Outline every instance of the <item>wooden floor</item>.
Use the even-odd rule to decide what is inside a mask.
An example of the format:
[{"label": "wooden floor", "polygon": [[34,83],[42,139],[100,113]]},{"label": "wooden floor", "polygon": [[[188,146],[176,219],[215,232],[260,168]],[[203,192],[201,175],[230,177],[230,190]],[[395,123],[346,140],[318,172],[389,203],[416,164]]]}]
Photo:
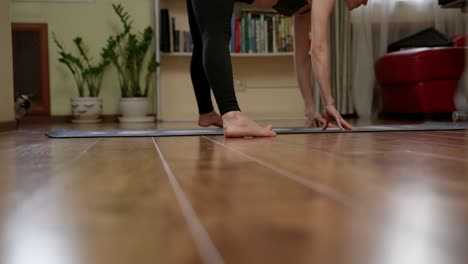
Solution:
[{"label": "wooden floor", "polygon": [[38,125],[0,134],[0,264],[70,264],[239,263],[332,263],[433,264],[468,263],[468,131],[438,132],[285,135],[269,139],[226,139],[219,137],[80,139],[54,140],[44,137],[43,132],[63,125],[46,126]]}]

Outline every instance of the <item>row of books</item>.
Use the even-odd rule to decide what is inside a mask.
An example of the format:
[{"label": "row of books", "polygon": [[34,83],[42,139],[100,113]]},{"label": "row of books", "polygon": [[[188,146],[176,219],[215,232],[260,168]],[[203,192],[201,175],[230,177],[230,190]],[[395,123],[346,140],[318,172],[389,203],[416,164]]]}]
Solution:
[{"label": "row of books", "polygon": [[289,52],[293,51],[293,23],[291,17],[287,17],[270,12],[266,12],[261,10],[249,9],[243,9],[237,16],[233,15],[231,22],[231,30],[232,34],[231,43],[231,52],[236,53],[266,53]]},{"label": "row of books", "polygon": [[[293,51],[293,28],[292,19],[275,13],[271,11],[258,10],[254,9],[242,9],[237,14],[233,14],[231,21],[231,38],[230,49],[232,53],[268,53],[289,52]],[[163,52],[191,52],[193,49],[193,44],[190,32],[176,29],[176,17],[170,17],[168,9],[161,9],[161,18],[160,29],[161,35],[160,50]]]},{"label": "row of books", "polygon": [[176,29],[176,17],[170,17],[168,9],[161,9],[160,26],[160,50],[163,52],[192,52],[193,48],[193,44],[191,34],[189,31],[179,30]]}]

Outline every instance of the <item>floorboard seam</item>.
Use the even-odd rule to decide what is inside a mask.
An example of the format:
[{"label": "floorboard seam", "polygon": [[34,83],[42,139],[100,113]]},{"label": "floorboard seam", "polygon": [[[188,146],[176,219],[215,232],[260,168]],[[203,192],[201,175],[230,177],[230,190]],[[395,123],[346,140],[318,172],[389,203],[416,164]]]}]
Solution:
[{"label": "floorboard seam", "polygon": [[232,148],[226,146],[218,142],[207,137],[204,136],[202,137],[213,142],[225,148],[249,159],[254,161],[262,166],[274,171],[274,172],[298,183],[334,201],[347,207],[354,207],[354,205],[348,201],[352,199],[350,197],[343,195],[332,189],[315,181],[307,179],[303,177],[279,167],[275,165],[259,159]]},{"label": "floorboard seam", "polygon": [[219,252],[211,240],[207,232],[199,220],[190,202],[179,183],[176,177],[165,158],[157,143],[153,137],[152,139],[154,144],[167,175],[170,182],[183,215],[188,225],[201,257],[204,263],[224,263],[223,259]]},{"label": "floorboard seam", "polygon": [[[434,145],[447,146],[462,149],[468,149],[465,145],[456,144],[440,142],[435,142],[427,140],[422,140],[407,138],[400,138],[390,137],[387,135],[383,135],[383,139],[387,139],[392,140],[399,142],[412,142],[430,145]],[[382,139],[382,135],[378,135],[381,137],[379,138]],[[378,137],[374,137],[377,139],[379,139]]]},{"label": "floorboard seam", "polygon": [[468,137],[458,137],[452,136],[440,135],[424,133],[419,133],[416,135],[421,135],[423,136],[439,138],[450,139],[451,139],[468,140]]},{"label": "floorboard seam", "polygon": [[[365,155],[386,154],[391,153],[395,154],[397,153],[406,154],[410,154],[440,159],[464,163],[468,162],[468,160],[462,158],[450,157],[430,153],[426,153],[418,151],[408,150],[403,150],[381,151],[371,151],[353,152],[349,152],[341,151],[339,152],[329,151],[311,146],[310,146],[309,150],[312,150],[316,152],[325,154],[330,156],[330,157],[343,159],[345,161],[349,162],[353,161],[347,156],[360,155]],[[283,140],[277,140],[280,142],[291,145],[300,145],[299,143],[295,143]]]}]

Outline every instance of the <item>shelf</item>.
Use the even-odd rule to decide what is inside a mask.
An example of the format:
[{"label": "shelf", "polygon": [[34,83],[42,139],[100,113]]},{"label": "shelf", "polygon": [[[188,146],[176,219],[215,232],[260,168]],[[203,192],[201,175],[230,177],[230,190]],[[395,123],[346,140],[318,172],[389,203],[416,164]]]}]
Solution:
[{"label": "shelf", "polygon": [[[231,53],[231,57],[286,57],[293,56],[294,52],[283,52],[279,53]],[[164,52],[160,54],[165,57],[189,57],[193,55],[191,53],[183,52],[178,52],[164,53]]]}]

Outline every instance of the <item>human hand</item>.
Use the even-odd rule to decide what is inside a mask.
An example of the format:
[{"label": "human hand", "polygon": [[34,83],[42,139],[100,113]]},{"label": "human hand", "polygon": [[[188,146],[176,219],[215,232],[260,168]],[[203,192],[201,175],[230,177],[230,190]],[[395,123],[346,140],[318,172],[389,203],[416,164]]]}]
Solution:
[{"label": "human hand", "polygon": [[[315,111],[313,112],[307,112],[306,115],[307,119],[306,124],[306,128],[310,128],[314,127],[314,124],[317,127],[322,127],[325,125],[326,121],[320,113]],[[332,124],[330,122],[327,128],[334,128],[336,127]]]},{"label": "human hand", "polygon": [[337,110],[334,105],[330,105],[325,107],[324,119],[326,121],[322,128],[324,130],[328,128],[330,124],[330,122],[334,121],[338,124],[337,125],[340,130],[355,130],[355,128],[351,126],[348,122],[345,121]]}]

